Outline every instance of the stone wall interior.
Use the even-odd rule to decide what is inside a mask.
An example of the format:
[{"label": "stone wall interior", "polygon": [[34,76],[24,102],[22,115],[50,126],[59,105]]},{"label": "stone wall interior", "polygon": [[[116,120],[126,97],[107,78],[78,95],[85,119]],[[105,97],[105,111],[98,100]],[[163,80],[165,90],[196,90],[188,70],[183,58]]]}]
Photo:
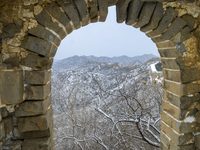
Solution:
[{"label": "stone wall interior", "polygon": [[118,24],[124,22],[128,25],[138,28],[156,43],[162,61],[164,78],[164,92],[162,108],[161,136],[160,148],[163,150],[200,150],[200,0],[107,0],[4,0],[0,0],[0,113],[0,148],[6,150],[11,149],[16,150],[55,150],[53,135],[53,112],[51,104],[51,69],[53,58],[62,39],[75,30],[94,22],[102,22],[106,21],[109,6],[116,5],[117,19]]}]

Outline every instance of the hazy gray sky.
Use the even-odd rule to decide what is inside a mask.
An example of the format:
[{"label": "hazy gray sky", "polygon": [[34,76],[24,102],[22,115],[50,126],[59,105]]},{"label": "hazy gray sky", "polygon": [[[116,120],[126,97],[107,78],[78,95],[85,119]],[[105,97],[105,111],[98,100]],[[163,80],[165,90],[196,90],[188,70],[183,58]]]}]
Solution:
[{"label": "hazy gray sky", "polygon": [[75,55],[79,55],[79,56],[83,55],[90,56],[88,55],[101,56],[107,56],[111,57],[116,56],[126,55],[131,57],[134,56],[146,54],[150,54],[151,53],[159,56],[156,46],[144,33],[137,29],[131,26],[129,26],[124,23],[120,24],[116,22],[116,10],[115,6],[111,6],[113,7],[109,7],[109,10],[107,18],[105,22],[90,23],[90,24],[84,27],[79,28],[78,30],[74,30],[70,35],[66,36],[64,40],[63,39],[60,45],[56,54],[55,59],[61,59],[69,57]]}]

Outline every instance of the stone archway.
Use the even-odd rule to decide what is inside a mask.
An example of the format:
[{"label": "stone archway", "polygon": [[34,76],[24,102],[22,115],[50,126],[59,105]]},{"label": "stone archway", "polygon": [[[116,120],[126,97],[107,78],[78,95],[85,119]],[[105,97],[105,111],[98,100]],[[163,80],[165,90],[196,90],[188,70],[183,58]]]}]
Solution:
[{"label": "stone archway", "polygon": [[5,143],[5,136],[13,129],[14,139],[23,139],[23,141],[16,141],[15,144],[21,146],[22,143],[22,149],[54,149],[53,130],[52,123],[51,90],[50,85],[52,61],[58,46],[63,38],[74,30],[93,22],[101,21],[105,21],[108,11],[108,6],[116,4],[117,12],[117,22],[121,23],[126,21],[126,24],[138,28],[155,42],[161,55],[165,78],[163,103],[162,108],[161,137],[161,149],[200,149],[200,134],[200,106],[199,102],[200,98],[200,23],[200,5],[199,1],[193,2],[189,0],[174,2],[151,0],[109,0],[93,0],[89,1],[79,0],[14,0],[1,0],[0,7],[0,87],[1,112],[5,107],[16,116],[12,118],[3,114],[0,125],[1,145]]}]

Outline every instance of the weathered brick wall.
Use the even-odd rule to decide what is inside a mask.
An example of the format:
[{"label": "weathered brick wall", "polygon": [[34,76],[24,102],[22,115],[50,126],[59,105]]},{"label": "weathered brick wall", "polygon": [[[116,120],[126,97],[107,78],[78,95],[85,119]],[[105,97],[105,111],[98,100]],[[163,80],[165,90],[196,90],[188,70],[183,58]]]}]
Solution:
[{"label": "weathered brick wall", "polygon": [[100,21],[105,22],[108,11],[108,6],[116,5],[117,19],[118,23],[126,22],[126,24],[138,28],[154,41],[162,58],[163,70],[165,78],[161,128],[161,149],[200,149],[200,2],[197,0],[179,0],[175,1],[159,0],[94,0],[87,1],[79,0],[0,0],[0,105],[1,109],[0,118],[0,146],[4,149],[21,149],[25,150],[48,149],[54,149],[52,112],[51,99],[51,69],[53,58],[62,39],[73,31],[91,23]]}]

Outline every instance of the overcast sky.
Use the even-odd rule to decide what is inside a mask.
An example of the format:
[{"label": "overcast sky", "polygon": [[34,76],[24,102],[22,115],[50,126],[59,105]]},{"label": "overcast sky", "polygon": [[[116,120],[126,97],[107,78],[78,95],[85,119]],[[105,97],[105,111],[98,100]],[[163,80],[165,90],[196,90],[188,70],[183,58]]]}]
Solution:
[{"label": "overcast sky", "polygon": [[115,6],[111,6],[113,7],[109,7],[109,12],[107,18],[105,22],[90,23],[90,24],[84,27],[79,28],[78,30],[74,30],[70,35],[66,36],[64,40],[63,39],[61,43],[56,54],[55,59],[61,59],[69,57],[75,55],[79,55],[79,56],[83,55],[87,56],[91,55],[98,56],[109,56],[109,57],[126,55],[131,57],[139,55],[148,54],[152,53],[153,54],[159,56],[156,46],[144,33],[137,29],[131,26],[129,26],[124,23],[120,24],[116,22],[116,13]]}]

